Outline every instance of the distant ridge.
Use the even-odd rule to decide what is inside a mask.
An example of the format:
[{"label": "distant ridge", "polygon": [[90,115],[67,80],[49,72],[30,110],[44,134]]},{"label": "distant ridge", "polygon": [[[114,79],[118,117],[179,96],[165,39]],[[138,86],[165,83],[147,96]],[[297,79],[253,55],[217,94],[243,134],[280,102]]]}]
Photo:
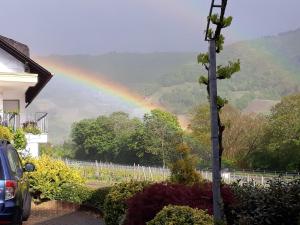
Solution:
[{"label": "distant ridge", "polygon": [[245,113],[250,114],[254,113],[263,114],[269,114],[271,111],[272,107],[274,107],[280,101],[268,100],[256,99],[254,100],[248,104],[248,106],[242,111]]},{"label": "distant ridge", "polygon": [[[196,105],[207,103],[207,94],[205,89],[199,86],[198,81],[200,74],[206,74],[196,62],[197,53],[115,53],[100,55],[48,56],[47,60],[55,59],[71,67],[78,67],[96,73],[109,74],[108,79],[120,83],[137,92],[148,100],[152,100],[184,118]],[[300,91],[300,29],[266,38],[240,42],[226,46],[223,53],[218,57],[218,63],[225,63],[229,60],[239,58],[241,62],[241,72],[237,73],[229,80],[218,82],[219,94],[226,97],[230,103],[247,113],[266,113],[284,96]],[[42,110],[47,106],[50,117],[50,139],[54,142],[61,142],[68,137],[71,124],[76,121],[85,118],[93,117],[121,110],[131,113],[137,111],[114,102],[102,94],[70,80],[65,79],[57,75],[40,95],[39,99],[33,107],[35,111]],[[40,102],[43,108],[39,108]]]}]

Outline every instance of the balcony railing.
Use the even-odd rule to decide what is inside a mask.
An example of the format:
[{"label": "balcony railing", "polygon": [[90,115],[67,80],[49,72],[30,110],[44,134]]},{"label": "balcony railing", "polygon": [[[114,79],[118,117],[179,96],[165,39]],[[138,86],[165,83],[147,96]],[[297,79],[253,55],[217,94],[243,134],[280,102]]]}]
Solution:
[{"label": "balcony railing", "polygon": [[[1,123],[4,126],[9,127],[15,130],[19,128],[24,128],[24,126],[28,126],[28,125],[36,127],[42,133],[48,133],[48,113],[42,112],[36,112],[38,113],[30,114],[26,114],[25,116],[15,113],[4,113],[3,116]],[[27,121],[21,124],[21,116],[23,121]]]},{"label": "balcony railing", "polygon": [[14,129],[15,130],[20,127],[20,115],[16,113],[4,113],[3,116],[3,118],[1,122],[3,126],[10,127]]}]

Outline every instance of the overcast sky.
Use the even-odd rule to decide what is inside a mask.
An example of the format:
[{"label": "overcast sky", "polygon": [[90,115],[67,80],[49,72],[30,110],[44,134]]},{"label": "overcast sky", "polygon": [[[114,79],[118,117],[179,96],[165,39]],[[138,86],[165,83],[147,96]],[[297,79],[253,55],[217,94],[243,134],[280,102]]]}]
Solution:
[{"label": "overcast sky", "polygon": [[[203,32],[211,0],[1,0],[0,26],[2,35],[24,42],[30,46],[32,54],[37,55],[60,54],[97,54],[115,51],[120,52],[190,51],[197,51],[203,48],[206,44],[203,40]],[[282,32],[295,29],[300,27],[300,0],[229,0],[227,14],[234,16],[234,24],[227,33],[230,42],[239,40],[250,39],[257,37],[276,34]]]}]

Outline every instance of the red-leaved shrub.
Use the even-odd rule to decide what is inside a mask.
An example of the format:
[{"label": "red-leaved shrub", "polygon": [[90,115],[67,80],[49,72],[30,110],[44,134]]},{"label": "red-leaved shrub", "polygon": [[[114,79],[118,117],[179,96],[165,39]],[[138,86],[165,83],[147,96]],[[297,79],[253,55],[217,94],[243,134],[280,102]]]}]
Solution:
[{"label": "red-leaved shrub", "polygon": [[[156,183],[146,188],[141,192],[138,193],[127,201],[127,213],[125,223],[127,225],[144,225],[155,217],[158,212],[162,210],[164,206],[172,205],[187,206],[204,210],[207,210],[208,213],[212,215],[213,209],[212,183],[205,183],[200,185],[188,186],[177,184],[160,183]],[[223,185],[221,189],[225,211],[225,214],[231,210],[226,210],[234,201],[234,196],[231,190],[227,185]]]}]

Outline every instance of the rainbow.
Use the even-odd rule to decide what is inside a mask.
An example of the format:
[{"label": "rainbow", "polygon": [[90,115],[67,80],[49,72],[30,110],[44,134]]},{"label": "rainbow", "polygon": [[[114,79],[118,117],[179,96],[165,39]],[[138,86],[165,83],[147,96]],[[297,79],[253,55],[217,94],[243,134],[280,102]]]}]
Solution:
[{"label": "rainbow", "polygon": [[115,82],[110,81],[105,77],[110,77],[106,74],[94,73],[90,71],[80,68],[61,63],[55,60],[51,59],[52,60],[39,58],[40,59],[35,60],[40,63],[44,67],[55,74],[66,78],[76,82],[80,84],[96,90],[115,98],[119,100],[123,103],[131,107],[143,109],[143,111],[148,112],[156,108],[162,108],[162,107],[149,101],[146,97],[142,96],[122,85]]}]

